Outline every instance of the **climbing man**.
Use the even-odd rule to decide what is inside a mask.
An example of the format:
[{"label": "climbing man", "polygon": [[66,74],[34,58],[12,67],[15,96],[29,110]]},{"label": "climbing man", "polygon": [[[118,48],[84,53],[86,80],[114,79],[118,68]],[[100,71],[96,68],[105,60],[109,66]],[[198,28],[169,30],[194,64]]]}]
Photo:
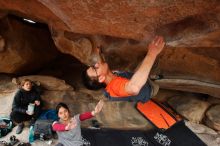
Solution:
[{"label": "climbing man", "polygon": [[[104,95],[110,100],[121,101],[138,101],[145,102],[156,95],[159,89],[159,86],[154,83],[150,80],[148,78],[149,74],[154,63],[158,55],[163,49],[165,45],[164,39],[160,36],[156,36],[153,40],[149,45],[147,54],[138,68],[134,73],[124,72],[112,72],[110,69],[108,64],[104,61],[103,57],[100,57],[99,61],[98,61],[93,65],[95,66],[91,66],[84,72],[83,77],[83,81],[85,85],[88,89],[100,89],[100,87],[105,87]],[[99,49],[97,53],[101,54]],[[98,55],[101,56],[103,55]]]}]

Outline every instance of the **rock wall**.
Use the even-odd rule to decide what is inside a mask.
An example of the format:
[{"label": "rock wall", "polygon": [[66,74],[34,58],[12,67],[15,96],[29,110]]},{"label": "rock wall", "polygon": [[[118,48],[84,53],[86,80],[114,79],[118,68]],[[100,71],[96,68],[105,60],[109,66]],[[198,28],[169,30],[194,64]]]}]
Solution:
[{"label": "rock wall", "polygon": [[[82,1],[78,0],[74,1],[47,1],[43,0],[31,1],[13,1],[2,0],[0,3],[0,15],[1,21],[0,36],[0,57],[1,61],[0,72],[23,74],[35,71],[54,59],[56,55],[56,49],[63,53],[72,55],[84,64],[89,65],[94,61],[94,49],[98,46],[102,46],[104,55],[109,64],[112,69],[127,70],[133,71],[138,65],[146,54],[148,42],[157,34],[164,36],[167,45],[159,58],[153,68],[152,75],[162,75],[167,79],[185,79],[184,87],[178,87],[173,83],[167,84],[162,81],[160,83],[163,88],[182,90],[186,91],[202,93],[217,97],[220,97],[219,89],[220,79],[219,61],[220,59],[219,53],[220,7],[220,1],[211,1],[195,0],[189,1],[185,0],[181,1],[157,1],[151,0],[147,1],[143,0],[139,1],[134,0],[130,1],[119,1],[115,0],[109,1]],[[47,24],[49,29],[32,27],[26,23],[12,19],[10,15],[16,15],[16,18],[21,20],[24,18],[35,20],[37,25]],[[51,36],[56,46],[52,43]],[[196,83],[192,85],[191,80]]]},{"label": "rock wall", "polygon": [[[171,89],[177,91],[167,92],[161,92],[158,96],[164,100],[168,100],[171,105],[188,120],[198,123],[204,123],[215,130],[219,130],[219,100],[214,97],[220,98],[220,0],[168,0],[159,1],[151,0],[131,0],[127,1],[113,0],[88,0],[84,1],[80,0],[68,0],[64,1],[46,0],[21,0],[17,1],[11,0],[0,0],[0,73],[4,73],[28,75],[39,71],[48,75],[46,76],[27,76],[38,81],[46,88],[43,98],[47,108],[53,108],[58,102],[64,101],[70,105],[73,114],[93,109],[97,100],[104,98],[100,92],[92,92],[84,89],[80,82],[79,76],[73,73],[80,73],[86,67],[81,64],[90,65],[94,60],[94,50],[97,46],[101,46],[105,57],[111,68],[114,69],[134,71],[147,52],[147,47],[150,40],[156,35],[163,35],[166,41],[166,46],[164,50],[158,58],[152,70],[151,75],[161,75],[162,78],[156,80],[162,89]],[[96,118],[103,127],[112,128],[120,128],[124,129],[131,128],[151,128],[143,117],[138,114],[131,103],[120,102],[116,103],[106,102],[106,105],[101,114]],[[10,78],[0,76],[0,109],[5,109],[0,112],[1,115],[8,115],[10,112],[12,99],[17,87],[9,81]],[[197,124],[196,126],[192,124],[191,127],[205,139],[213,139],[210,145],[218,145],[218,134]],[[82,63],[77,62],[77,65],[70,60],[60,63],[60,65],[53,64],[54,59],[62,54],[60,53],[68,54],[74,57]],[[189,95],[179,91],[184,91],[196,93],[202,93],[202,97],[197,97],[197,94],[193,95]],[[61,80],[50,76],[50,73],[68,81],[72,86],[67,84]],[[23,18],[29,19],[38,23],[30,24],[24,21]],[[90,126],[92,122],[88,121],[82,126]],[[70,66],[76,66],[76,68],[71,70]],[[61,60],[64,60],[69,57],[64,56]],[[203,127],[198,131],[197,126]],[[47,71],[40,69],[47,68]]]},{"label": "rock wall", "polygon": [[0,73],[12,73],[21,74],[30,73],[39,69],[43,66],[48,63],[52,60],[57,56],[58,52],[51,38],[50,33],[46,25],[39,24],[33,25],[26,23],[21,19],[17,17],[12,16],[4,17],[0,20],[0,63]]}]

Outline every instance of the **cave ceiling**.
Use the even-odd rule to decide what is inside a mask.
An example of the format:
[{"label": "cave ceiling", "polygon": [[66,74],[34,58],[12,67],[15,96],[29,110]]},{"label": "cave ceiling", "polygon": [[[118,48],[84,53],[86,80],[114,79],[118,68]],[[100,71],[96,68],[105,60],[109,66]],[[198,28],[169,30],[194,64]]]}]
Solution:
[{"label": "cave ceiling", "polygon": [[[94,48],[101,45],[105,56],[112,69],[134,70],[138,63],[142,60],[146,53],[149,41],[156,35],[162,35],[166,41],[166,47],[157,60],[152,70],[152,74],[161,74],[168,79],[173,80],[163,80],[157,81],[165,88],[190,91],[208,94],[216,97],[220,97],[220,53],[219,49],[220,45],[220,0],[125,0],[67,0],[63,1],[53,0],[0,0],[0,13],[1,23],[9,14],[23,18],[30,19],[36,22],[47,24],[52,40],[59,51],[66,54],[70,54],[85,64],[90,64]],[[0,56],[9,45],[7,37],[4,37],[3,28],[0,28],[1,32],[0,43]],[[9,69],[7,71],[0,67],[1,72],[13,73],[17,70]],[[8,20],[8,24],[0,25],[2,26],[15,24],[14,20]],[[6,48],[3,44],[7,44]]]}]

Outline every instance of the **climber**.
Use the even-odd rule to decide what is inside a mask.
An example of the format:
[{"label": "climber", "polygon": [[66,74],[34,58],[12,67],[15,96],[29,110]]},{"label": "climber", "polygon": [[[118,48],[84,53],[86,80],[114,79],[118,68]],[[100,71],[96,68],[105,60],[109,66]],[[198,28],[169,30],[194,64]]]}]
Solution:
[{"label": "climber", "polygon": [[[159,53],[163,50],[165,43],[163,37],[157,35],[149,45],[147,54],[143,60],[141,64],[135,72],[134,74],[123,72],[119,72],[113,73],[110,69],[108,65],[101,56],[99,60],[92,66],[85,70],[83,74],[83,81],[85,85],[88,89],[100,89],[101,87],[105,87],[105,94],[110,100],[135,101],[140,101],[145,102],[151,98],[152,97],[156,95],[160,87],[148,79],[149,74],[152,67]],[[144,92],[144,96],[139,96],[141,90],[145,91]],[[100,50],[97,49],[97,53],[100,54]]]}]

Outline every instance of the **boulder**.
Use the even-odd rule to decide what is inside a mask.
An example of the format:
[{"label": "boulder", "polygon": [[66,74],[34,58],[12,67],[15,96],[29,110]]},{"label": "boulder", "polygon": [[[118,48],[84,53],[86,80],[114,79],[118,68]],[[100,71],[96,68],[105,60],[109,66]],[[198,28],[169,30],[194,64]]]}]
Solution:
[{"label": "boulder", "polygon": [[10,117],[9,116],[11,112],[13,99],[14,99],[14,94],[15,96],[16,91],[15,91],[11,93],[4,93],[0,92],[0,110],[1,108],[0,112],[0,116],[6,117]]},{"label": "boulder", "polygon": [[185,123],[187,127],[193,131],[203,142],[209,146],[219,146],[220,144],[220,136],[217,132],[210,128],[202,124],[198,124],[188,121],[185,122]]},{"label": "boulder", "polygon": [[11,81],[12,79],[12,77],[5,75],[0,74],[0,93],[10,93],[14,92],[17,88],[18,87],[15,83],[14,85]]},{"label": "boulder", "polygon": [[195,96],[189,95],[178,95],[180,96],[175,96],[170,98],[168,101],[169,105],[173,108],[180,114],[190,121],[192,122],[199,123],[201,122],[205,114],[205,112],[208,108],[210,104],[209,103],[202,100]]},{"label": "boulder", "polygon": [[[61,102],[66,103],[69,107],[72,114],[73,115],[93,110],[100,99],[104,99],[105,103],[104,107],[102,111],[96,118],[100,124],[101,127],[106,128],[129,129],[149,129],[153,127],[135,108],[134,103],[128,102],[112,102],[108,101],[103,95],[101,91],[90,91],[86,89],[82,89],[75,91],[73,89],[70,85],[66,84],[63,80],[53,77],[49,76],[44,76],[36,75],[34,76],[24,76],[16,78],[15,77],[13,81],[18,84],[21,80],[27,78],[33,81],[37,81],[44,87],[44,91],[41,96],[43,101],[43,109],[55,109],[56,105]],[[3,86],[12,84],[14,88],[10,89],[8,93],[0,90],[0,108],[2,109],[0,112],[0,116],[9,116],[11,111],[13,99],[15,94],[17,90],[17,86],[11,83],[10,78],[2,78],[1,83],[5,83],[2,86],[4,90],[8,88]],[[90,127],[92,123],[91,119],[82,123],[82,127]]]},{"label": "boulder", "polygon": [[37,75],[33,75],[31,76],[24,76],[16,78],[13,78],[12,82],[18,85],[19,85],[22,80],[26,79],[30,79],[30,80],[35,82],[39,82],[41,86],[45,88],[46,90],[50,90],[67,91],[65,90],[73,91],[73,87],[65,83],[65,81],[51,76]]},{"label": "boulder", "polygon": [[216,104],[218,105],[215,105],[209,108],[209,109],[206,113],[206,117],[205,121],[208,126],[216,130],[220,131],[220,113],[219,115],[220,108],[220,104]]},{"label": "boulder", "polygon": [[185,125],[191,129],[194,133],[201,134],[217,135],[219,134],[214,130],[202,124],[198,124],[190,121],[185,121]]}]

